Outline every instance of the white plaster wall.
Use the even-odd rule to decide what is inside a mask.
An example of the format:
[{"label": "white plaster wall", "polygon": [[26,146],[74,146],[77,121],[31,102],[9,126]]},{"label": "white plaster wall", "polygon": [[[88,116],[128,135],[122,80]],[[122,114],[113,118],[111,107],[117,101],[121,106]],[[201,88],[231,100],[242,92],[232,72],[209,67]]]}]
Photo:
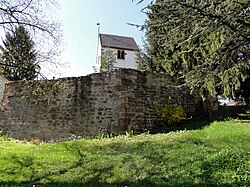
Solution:
[{"label": "white plaster wall", "polygon": [[137,52],[133,51],[131,51],[125,50],[125,59],[117,59],[116,62],[115,67],[120,68],[125,68],[138,69],[137,67],[136,58]]},{"label": "white plaster wall", "polygon": [[98,46],[97,55],[97,62],[96,66],[97,72],[100,72],[101,61],[101,57],[102,49],[100,42],[99,42]]},{"label": "white plaster wall", "polygon": [[[116,62],[114,66],[116,68],[123,68],[138,69],[136,61],[137,55],[138,52],[134,51],[124,50],[125,52],[125,59],[117,59],[116,57]],[[97,71],[100,72],[100,66],[101,52],[106,52],[104,51],[110,50],[115,51],[113,52],[117,54],[117,49],[107,48],[101,48],[101,46],[99,46],[100,47],[98,48],[102,50],[98,50],[98,57],[99,61],[98,62]]]}]

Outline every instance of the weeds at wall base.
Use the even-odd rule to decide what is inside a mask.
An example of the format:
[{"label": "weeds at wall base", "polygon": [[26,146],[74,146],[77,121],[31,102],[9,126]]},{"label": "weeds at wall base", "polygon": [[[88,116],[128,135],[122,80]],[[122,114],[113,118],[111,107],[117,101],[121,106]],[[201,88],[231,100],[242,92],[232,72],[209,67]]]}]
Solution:
[{"label": "weeds at wall base", "polygon": [[2,133],[4,132],[0,131],[0,140],[5,141],[9,141],[9,137],[7,133]]}]

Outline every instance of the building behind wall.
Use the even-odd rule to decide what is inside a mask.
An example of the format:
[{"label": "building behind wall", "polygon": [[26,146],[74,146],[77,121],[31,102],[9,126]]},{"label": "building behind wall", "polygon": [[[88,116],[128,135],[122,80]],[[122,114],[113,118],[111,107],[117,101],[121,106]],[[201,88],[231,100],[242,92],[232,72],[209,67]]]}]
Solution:
[{"label": "building behind wall", "polygon": [[108,50],[112,50],[116,56],[116,61],[114,65],[114,68],[121,68],[138,69],[137,67],[136,58],[139,51],[139,49],[134,39],[135,38],[130,37],[113,35],[105,34],[99,34],[98,50],[97,71],[100,72],[101,70],[101,57],[104,52]]}]

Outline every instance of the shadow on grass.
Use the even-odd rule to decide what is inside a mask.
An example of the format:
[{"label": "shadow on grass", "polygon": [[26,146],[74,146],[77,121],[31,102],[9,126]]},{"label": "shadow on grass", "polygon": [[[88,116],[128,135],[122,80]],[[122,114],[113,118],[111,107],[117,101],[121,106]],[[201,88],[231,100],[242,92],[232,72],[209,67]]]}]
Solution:
[{"label": "shadow on grass", "polygon": [[214,114],[213,120],[224,120],[229,118],[243,120],[250,120],[250,106],[220,106],[219,110]]},{"label": "shadow on grass", "polygon": [[[84,153],[85,147],[77,141],[70,144],[65,144],[65,148],[73,153],[76,157],[76,161],[71,166],[62,168],[55,171],[51,171],[40,175],[34,176],[28,181],[24,182],[2,182],[0,181],[0,187],[78,187],[82,186],[93,187],[141,187],[149,187],[153,186],[164,187],[184,187],[212,186],[216,187],[250,186],[250,181],[242,180],[225,184],[215,177],[216,172],[224,171],[222,168],[227,166],[229,170],[236,171],[244,177],[247,173],[245,168],[249,156],[246,152],[233,149],[211,153],[211,156],[206,158],[202,153],[195,156],[191,156],[194,152],[182,151],[181,147],[182,142],[177,143],[164,141],[162,142],[146,142],[136,142],[124,144],[123,142],[116,142],[107,145],[109,149],[98,152],[101,146],[96,145],[89,151],[90,157]],[[55,182],[53,177],[62,176],[71,170],[78,168],[79,176],[72,176],[72,182]],[[93,162],[101,156],[105,160],[105,156],[111,159],[104,164],[97,167],[93,166],[89,168],[84,165]],[[16,157],[11,157],[26,167],[31,166],[33,162],[31,158],[24,161]],[[190,161],[189,157],[192,157],[192,165],[199,164],[197,171],[189,171]],[[122,172],[129,172],[129,176],[124,180],[119,180],[119,175],[123,174]],[[114,179],[115,181],[108,183],[103,175],[104,174]],[[167,151],[176,150],[178,154],[173,154],[170,159]],[[120,155],[119,160],[112,161],[112,157]],[[173,159],[177,159],[173,156],[180,154],[178,160],[170,161]],[[136,178],[137,175],[144,176],[143,179]],[[194,178],[199,178],[199,182],[195,182]],[[174,164],[171,168],[169,162]],[[163,162],[166,167],[161,167]],[[84,173],[85,168],[88,171]],[[180,171],[186,171],[183,173]],[[45,184],[41,181],[46,182]]]},{"label": "shadow on grass", "polygon": [[[83,166],[85,162],[85,156],[77,144],[74,146],[69,147],[66,143],[65,145],[64,143],[66,150],[71,151],[73,152],[77,159],[70,166],[53,171],[45,172],[43,174],[39,174],[35,172],[35,167],[36,167],[33,162],[34,158],[31,156],[20,157],[15,154],[10,155],[7,159],[8,159],[18,167],[13,168],[13,171],[5,171],[6,174],[11,175],[16,174],[20,172],[25,168],[29,169],[30,173],[30,178],[29,182],[19,182],[21,183],[15,182],[1,182],[1,177],[0,180],[0,187],[4,186],[9,187],[22,186],[37,187],[42,185],[35,185],[38,183],[43,179],[47,179],[51,176],[62,175],[68,172],[69,170]],[[68,184],[65,186],[73,186],[75,185]],[[59,186],[64,186],[64,184],[57,185]],[[51,186],[49,185],[44,185],[47,186]]]},{"label": "shadow on grass", "polygon": [[[238,183],[229,184],[231,185],[225,184],[220,184],[218,185],[213,183],[201,184],[190,183],[172,184],[170,185],[166,183],[162,184],[158,184],[149,180],[146,179],[135,182],[127,181],[123,181],[114,183],[110,183],[102,182],[98,181],[98,178],[90,180],[91,181],[81,183],[77,182],[73,182],[69,183],[65,182],[54,182],[47,184],[42,184],[22,183],[11,183],[13,182],[8,183],[0,182],[0,186],[3,187],[201,187],[199,186],[208,187],[212,187],[210,186],[217,187],[229,187],[242,186]],[[249,186],[250,182],[246,185]]]},{"label": "shadow on grass", "polygon": [[224,121],[230,119],[236,119],[241,120],[242,124],[244,122],[249,122],[250,118],[250,106],[219,106],[219,110],[213,113],[213,114],[212,118],[204,117],[200,117],[199,119],[195,118],[179,124],[170,126],[167,125],[163,127],[157,129],[150,132],[150,134],[165,133],[172,132],[170,131],[189,130],[195,130],[204,128],[206,126],[215,121]]}]

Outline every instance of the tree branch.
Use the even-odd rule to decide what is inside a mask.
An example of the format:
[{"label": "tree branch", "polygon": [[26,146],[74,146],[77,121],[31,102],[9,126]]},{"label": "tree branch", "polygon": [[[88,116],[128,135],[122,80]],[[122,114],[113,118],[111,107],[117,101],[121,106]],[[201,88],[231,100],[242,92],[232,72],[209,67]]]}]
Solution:
[{"label": "tree branch", "polygon": [[235,27],[229,22],[225,20],[225,18],[219,15],[217,15],[210,13],[205,12],[200,8],[196,6],[192,6],[191,4],[183,3],[177,0],[172,0],[177,4],[178,4],[187,8],[190,8],[197,11],[200,15],[210,18],[213,18],[217,20],[221,23],[226,26],[231,30],[234,32],[240,34],[238,35],[248,40],[250,39],[250,36],[248,35],[246,35],[239,30]]}]

